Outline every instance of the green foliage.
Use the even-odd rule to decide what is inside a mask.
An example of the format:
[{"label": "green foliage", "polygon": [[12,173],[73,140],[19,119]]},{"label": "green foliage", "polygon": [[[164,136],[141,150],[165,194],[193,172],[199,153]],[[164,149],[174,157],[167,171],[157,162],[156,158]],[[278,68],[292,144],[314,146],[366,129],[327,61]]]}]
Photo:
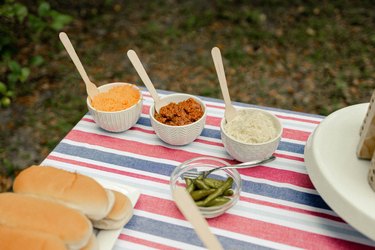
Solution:
[{"label": "green foliage", "polygon": [[1,53],[0,70],[2,76],[0,78],[0,107],[8,107],[11,103],[11,99],[14,97],[17,84],[24,84],[27,80],[33,67],[38,67],[44,63],[43,57],[39,55],[30,55],[30,60],[22,63],[17,59],[18,52],[18,48],[23,45],[21,41],[30,41],[37,43],[46,38],[50,34],[60,30],[72,21],[72,17],[53,10],[48,2],[44,1],[40,2],[34,14],[29,7],[24,4],[16,2],[13,0],[6,0],[4,4],[0,6],[0,36],[0,49]]}]

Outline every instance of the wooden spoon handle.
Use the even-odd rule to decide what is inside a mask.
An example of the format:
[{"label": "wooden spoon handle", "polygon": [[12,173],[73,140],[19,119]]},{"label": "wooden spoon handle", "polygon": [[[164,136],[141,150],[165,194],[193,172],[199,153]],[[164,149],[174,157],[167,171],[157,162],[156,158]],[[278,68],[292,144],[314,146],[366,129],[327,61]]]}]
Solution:
[{"label": "wooden spoon handle", "polygon": [[72,44],[70,40],[65,32],[59,32],[59,37],[69,55],[70,56],[78,71],[86,85],[86,90],[91,99],[93,97],[99,92],[95,85],[90,81],[88,76]]},{"label": "wooden spoon handle", "polygon": [[218,47],[214,47],[211,52],[218,77],[223,97],[225,103],[226,109],[225,115],[227,120],[231,120],[235,115],[236,111],[231,102],[227,84],[222,58],[221,53]]},{"label": "wooden spoon handle", "polygon": [[157,111],[159,111],[159,107],[158,109],[157,106],[160,102],[160,100],[159,96],[156,91],[154,86],[144,68],[139,58],[134,50],[128,50],[127,55],[129,59],[133,65],[137,72],[140,77],[147,88],[149,92],[153,98],[155,103],[155,107]]},{"label": "wooden spoon handle", "polygon": [[217,250],[221,250],[223,248],[218,240],[215,235],[211,232],[208,224],[201,214],[191,197],[184,188],[177,186],[174,190],[172,195],[178,207],[187,220],[192,224],[197,234],[208,249]]}]

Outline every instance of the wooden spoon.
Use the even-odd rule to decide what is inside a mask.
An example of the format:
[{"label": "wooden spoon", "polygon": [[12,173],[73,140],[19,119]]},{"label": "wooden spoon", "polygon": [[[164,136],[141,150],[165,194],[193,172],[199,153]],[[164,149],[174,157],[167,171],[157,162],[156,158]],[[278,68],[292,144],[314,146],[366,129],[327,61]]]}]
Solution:
[{"label": "wooden spoon", "polygon": [[200,239],[201,239],[207,249],[218,250],[224,249],[223,248],[218,240],[215,235],[211,232],[207,222],[203,217],[191,197],[187,192],[186,189],[178,186],[177,185],[172,194],[175,201],[178,207],[187,220],[191,223]]},{"label": "wooden spoon", "polygon": [[214,47],[211,52],[218,77],[223,97],[225,104],[225,111],[224,115],[227,123],[228,122],[230,121],[237,115],[237,111],[234,107],[231,102],[229,93],[227,85],[226,77],[225,76],[223,63],[220,51],[218,47]]},{"label": "wooden spoon", "polygon": [[140,77],[147,88],[152,97],[154,101],[154,105],[156,112],[160,113],[159,112],[160,108],[168,104],[160,98],[156,91],[154,86],[144,68],[139,58],[134,50],[128,50],[127,55],[137,72]]},{"label": "wooden spoon", "polygon": [[89,97],[92,100],[99,92],[95,84],[90,81],[86,72],[84,69],[82,64],[78,56],[75,51],[73,46],[68,37],[66,33],[60,31],[59,36],[59,37],[65,48],[71,58],[82,78],[86,86],[86,90]]}]

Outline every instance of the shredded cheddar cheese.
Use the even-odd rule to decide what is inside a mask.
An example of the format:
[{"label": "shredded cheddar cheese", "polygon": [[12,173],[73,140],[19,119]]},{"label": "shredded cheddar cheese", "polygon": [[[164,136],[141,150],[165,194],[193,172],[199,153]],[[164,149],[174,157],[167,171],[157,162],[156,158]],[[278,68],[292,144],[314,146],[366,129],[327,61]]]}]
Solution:
[{"label": "shredded cheddar cheese", "polygon": [[95,109],[102,111],[108,111],[112,112],[126,109],[130,107],[138,102],[140,98],[140,92],[135,88],[131,85],[124,85],[122,86],[116,86],[110,89],[106,92],[102,92],[97,95],[92,99],[91,104]]}]

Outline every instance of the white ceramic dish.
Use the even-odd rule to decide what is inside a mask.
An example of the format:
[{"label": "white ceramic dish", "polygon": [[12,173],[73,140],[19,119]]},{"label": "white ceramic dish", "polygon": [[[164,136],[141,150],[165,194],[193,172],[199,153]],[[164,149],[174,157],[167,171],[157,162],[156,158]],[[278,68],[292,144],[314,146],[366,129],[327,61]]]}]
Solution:
[{"label": "white ceramic dish", "polygon": [[249,113],[256,112],[260,112],[264,115],[271,119],[273,123],[276,130],[276,136],[272,139],[263,143],[245,143],[238,140],[231,136],[226,132],[224,128],[226,124],[225,116],[221,121],[220,126],[221,138],[223,142],[225,148],[228,153],[235,159],[241,162],[245,162],[263,159],[267,159],[274,153],[278,146],[282,136],[283,128],[280,120],[276,116],[269,112],[261,109],[251,108],[243,108],[238,110],[238,115],[240,115],[244,112]]},{"label": "white ceramic dish", "polygon": [[[95,178],[102,186],[108,189],[115,190],[122,193],[127,196],[131,200],[133,207],[134,207],[140,195],[140,191],[137,189],[126,185],[110,182],[106,180]],[[96,235],[100,250],[109,250],[113,249],[113,247],[119,236],[123,228],[119,228],[121,229],[113,230],[98,230],[96,231]]]},{"label": "white ceramic dish", "polygon": [[118,82],[114,83],[111,83],[103,85],[98,88],[100,92],[105,92],[112,88],[116,86],[131,85],[140,92],[140,98],[138,102],[132,106],[124,110],[117,111],[111,112],[97,110],[91,106],[91,102],[88,96],[86,101],[88,109],[94,120],[97,125],[103,129],[112,132],[122,132],[127,130],[134,126],[138,120],[141,114],[142,108],[142,94],[138,87],[133,84],[127,83]]},{"label": "white ceramic dish", "polygon": [[330,207],[341,217],[360,232],[375,241],[375,194],[370,187],[367,181],[367,177],[370,161],[360,160],[356,157],[356,148],[359,141],[359,131],[368,108],[368,103],[350,106],[339,110],[326,117],[310,137],[305,148],[305,161],[309,175],[316,189]]},{"label": "white ceramic dish", "polygon": [[161,99],[163,103],[169,103],[173,102],[178,103],[187,99],[192,98],[196,101],[202,106],[204,113],[202,117],[198,120],[190,124],[185,125],[181,126],[173,126],[164,124],[158,121],[154,117],[155,109],[153,103],[150,107],[150,118],[151,124],[155,132],[160,139],[169,144],[179,146],[188,144],[192,142],[200,135],[204,128],[207,114],[207,109],[205,105],[202,100],[195,96],[187,94],[176,93],[165,96]]}]

